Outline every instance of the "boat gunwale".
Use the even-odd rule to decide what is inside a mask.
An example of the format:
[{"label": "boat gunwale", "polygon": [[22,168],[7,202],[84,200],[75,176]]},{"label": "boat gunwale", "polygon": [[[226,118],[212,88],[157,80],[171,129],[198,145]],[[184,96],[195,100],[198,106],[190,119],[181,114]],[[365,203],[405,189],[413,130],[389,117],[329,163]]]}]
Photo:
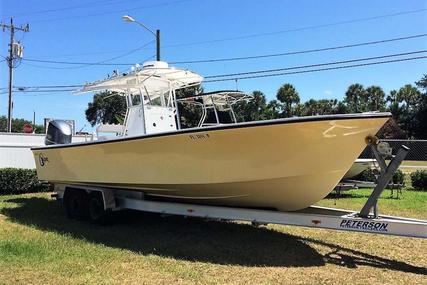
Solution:
[{"label": "boat gunwale", "polygon": [[259,121],[245,122],[230,124],[224,124],[213,126],[192,128],[177,130],[176,131],[162,132],[151,134],[138,135],[138,136],[121,137],[116,139],[97,141],[80,142],[67,144],[61,144],[30,148],[32,150],[57,149],[61,148],[85,146],[89,146],[97,144],[114,143],[125,141],[137,140],[167,136],[171,136],[191,133],[195,133],[221,130],[228,129],[251,128],[249,127],[265,126],[283,124],[289,124],[305,122],[311,122],[333,120],[365,119],[380,118],[391,118],[391,112],[380,112],[378,113],[355,113],[349,114],[327,115],[315,116],[297,117],[278,119]]}]

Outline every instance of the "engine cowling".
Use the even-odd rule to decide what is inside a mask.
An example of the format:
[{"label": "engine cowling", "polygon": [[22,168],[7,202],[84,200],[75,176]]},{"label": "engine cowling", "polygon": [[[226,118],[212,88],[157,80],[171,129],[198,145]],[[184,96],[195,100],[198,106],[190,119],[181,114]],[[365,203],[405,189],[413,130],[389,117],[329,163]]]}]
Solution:
[{"label": "engine cowling", "polygon": [[66,122],[62,120],[54,120],[49,122],[47,129],[45,140],[45,145],[66,144],[67,144],[71,143],[72,139],[72,129],[70,125]]}]

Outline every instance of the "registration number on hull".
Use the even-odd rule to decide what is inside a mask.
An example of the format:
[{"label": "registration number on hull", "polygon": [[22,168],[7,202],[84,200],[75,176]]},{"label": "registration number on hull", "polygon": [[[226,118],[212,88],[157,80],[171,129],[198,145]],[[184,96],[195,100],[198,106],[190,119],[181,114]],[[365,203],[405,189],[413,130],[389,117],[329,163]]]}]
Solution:
[{"label": "registration number on hull", "polygon": [[189,138],[192,140],[205,140],[210,138],[210,135],[206,133],[201,133],[203,134],[193,134],[189,135]]}]

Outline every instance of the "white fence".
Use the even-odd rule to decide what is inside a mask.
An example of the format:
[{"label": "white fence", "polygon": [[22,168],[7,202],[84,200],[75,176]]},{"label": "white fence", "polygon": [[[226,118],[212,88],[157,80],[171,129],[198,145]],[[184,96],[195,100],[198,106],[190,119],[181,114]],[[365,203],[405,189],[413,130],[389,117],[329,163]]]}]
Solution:
[{"label": "white fence", "polygon": [[[13,133],[0,133],[0,168],[8,167],[21,168],[28,168],[32,169],[35,168],[35,164],[32,152],[31,151],[31,147],[40,146],[44,146],[45,134],[35,134]],[[86,136],[73,136],[72,141],[75,142],[83,142],[86,140]]]}]

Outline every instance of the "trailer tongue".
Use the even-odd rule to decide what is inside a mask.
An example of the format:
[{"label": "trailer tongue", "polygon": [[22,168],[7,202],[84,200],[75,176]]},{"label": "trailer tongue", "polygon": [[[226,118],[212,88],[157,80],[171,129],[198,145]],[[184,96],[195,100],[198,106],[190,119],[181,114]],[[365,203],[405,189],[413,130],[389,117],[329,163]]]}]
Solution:
[{"label": "trailer tongue", "polygon": [[199,205],[150,201],[125,198],[118,198],[118,205],[124,208],[157,213],[179,215],[212,219],[236,220],[252,222],[256,226],[270,223],[277,224],[350,231],[383,234],[423,238],[427,238],[427,221],[398,217],[389,216],[367,217],[360,217],[357,212],[330,208],[312,206],[303,210],[294,212],[284,212],[250,209]]}]

